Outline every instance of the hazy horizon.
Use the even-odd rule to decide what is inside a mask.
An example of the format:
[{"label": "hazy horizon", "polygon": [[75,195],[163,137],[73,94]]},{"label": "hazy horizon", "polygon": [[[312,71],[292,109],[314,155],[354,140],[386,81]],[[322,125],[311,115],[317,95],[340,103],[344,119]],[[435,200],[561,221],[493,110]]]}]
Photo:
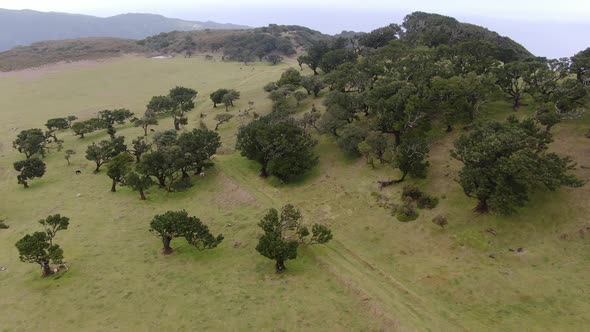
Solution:
[{"label": "hazy horizon", "polygon": [[562,0],[557,7],[553,1],[522,1],[518,2],[502,0],[480,2],[474,7],[470,1],[464,0],[456,1],[451,4],[442,4],[433,0],[416,1],[410,4],[394,1],[367,0],[362,3],[347,1],[323,1],[320,5],[308,0],[300,0],[296,9],[292,4],[281,5],[277,4],[268,5],[259,0],[243,1],[224,1],[222,6],[212,0],[203,0],[191,2],[187,0],[170,0],[165,2],[152,0],[113,1],[109,0],[91,0],[71,2],[63,0],[50,2],[35,0],[12,1],[0,0],[0,8],[15,9],[26,9],[91,15],[105,17],[128,13],[148,13],[186,20],[240,24],[254,27],[265,26],[272,23],[301,25],[329,34],[335,34],[344,30],[365,32],[392,23],[402,23],[404,16],[415,11],[423,11],[451,16],[463,22],[479,25],[509,37],[523,45],[535,55],[551,58],[567,57],[590,46],[590,2],[571,0]]}]

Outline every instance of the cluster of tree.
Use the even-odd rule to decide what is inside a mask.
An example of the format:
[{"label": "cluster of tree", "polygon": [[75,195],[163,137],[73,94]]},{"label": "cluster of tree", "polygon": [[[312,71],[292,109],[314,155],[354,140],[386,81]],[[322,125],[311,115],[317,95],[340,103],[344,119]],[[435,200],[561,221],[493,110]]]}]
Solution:
[{"label": "cluster of tree", "polygon": [[[534,58],[518,45],[509,40],[481,28],[460,23],[449,17],[419,13],[407,16],[403,26],[391,25],[361,36],[352,36],[358,40],[358,47],[351,47],[341,40],[330,46],[325,43],[319,43],[309,48],[307,54],[299,58],[300,65],[306,64],[317,74],[320,68],[324,73],[320,80],[330,89],[324,100],[326,111],[320,116],[313,113],[305,114],[301,123],[304,128],[316,128],[319,133],[334,136],[339,147],[350,156],[364,156],[373,167],[375,159],[399,169],[402,175],[398,180],[380,181],[381,187],[403,181],[407,175],[423,178],[427,174],[429,146],[426,139],[433,123],[443,123],[449,132],[457,125],[471,126],[480,121],[480,115],[490,100],[504,96],[510,99],[513,109],[517,110],[525,98],[531,101],[530,107],[536,111],[535,121],[547,131],[562,119],[578,117],[589,106],[588,69],[590,49],[580,52],[571,58],[557,59]],[[275,103],[280,106],[289,87],[298,80],[294,74],[286,72],[279,82],[267,86]],[[358,53],[363,56],[336,56],[330,53],[336,50],[341,54]],[[279,87],[282,79],[287,89]]]},{"label": "cluster of tree", "polygon": [[240,128],[237,136],[236,149],[240,151],[242,156],[261,164],[261,177],[272,175],[286,182],[302,174],[318,164],[318,158],[314,153],[313,148],[317,142],[300,126],[298,122],[282,113],[273,113],[269,115],[261,117]]},{"label": "cluster of tree", "polygon": [[121,109],[107,110],[103,110],[99,112],[97,117],[83,121],[79,121],[71,124],[71,128],[75,135],[83,139],[85,135],[98,130],[106,129],[110,137],[114,138],[116,133],[115,124],[123,124],[128,120],[132,119],[134,114],[127,109],[123,108]]},{"label": "cluster of tree", "polygon": [[[275,82],[270,82],[262,88],[269,93],[269,97],[273,103],[273,111],[280,111],[288,113],[291,111],[293,105],[295,109],[297,109],[306,98],[313,94],[316,98],[325,86],[323,80],[317,76],[304,76],[297,70],[293,68],[290,68],[283,72],[279,80]],[[294,100],[296,104],[292,105],[292,104],[291,100]]]},{"label": "cluster of tree", "polygon": [[[153,116],[160,115],[169,115],[173,117],[174,125],[174,130],[180,130],[180,125],[185,125],[189,122],[186,117],[186,113],[191,111],[195,108],[194,100],[197,96],[198,92],[196,90],[189,88],[177,86],[169,91],[168,95],[162,96],[155,96],[148,102],[146,115],[153,114]],[[146,125],[151,125],[142,121],[142,126]]]},{"label": "cluster of tree", "polygon": [[276,61],[275,56],[283,55],[288,56],[295,54],[295,50],[291,41],[282,36],[266,33],[258,33],[255,31],[244,35],[231,35],[225,38],[223,42],[223,48],[224,58],[231,61],[250,62],[257,60],[261,61],[270,56],[272,60]]},{"label": "cluster of tree", "polygon": [[228,89],[222,88],[217,90],[210,94],[210,98],[213,103],[213,107],[216,108],[218,103],[219,104],[223,103],[227,112],[230,106],[232,107],[234,106],[234,102],[240,98],[240,92],[233,89]]},{"label": "cluster of tree", "polygon": [[298,246],[303,245],[324,244],[330,241],[333,237],[331,230],[324,225],[318,223],[311,225],[311,232],[309,227],[302,222],[303,217],[299,209],[290,204],[288,204],[282,207],[280,213],[272,207],[261,220],[257,225],[265,232],[260,238],[258,243],[256,249],[261,255],[275,261],[276,272],[281,273],[286,269],[285,262],[297,258],[298,250]]},{"label": "cluster of tree", "polygon": [[38,222],[44,227],[44,231],[26,235],[15,243],[19,253],[19,257],[22,262],[33,263],[39,264],[42,270],[42,276],[45,277],[54,273],[57,269],[52,269],[51,264],[57,265],[63,263],[63,251],[59,245],[53,242],[58,231],[67,229],[69,225],[69,218],[57,214],[46,217]]},{"label": "cluster of tree", "polygon": [[169,211],[163,214],[155,216],[150,223],[150,227],[149,231],[162,240],[163,245],[162,254],[171,254],[173,251],[171,243],[174,238],[185,238],[186,242],[199,250],[212,249],[216,247],[223,241],[224,237],[220,233],[217,237],[210,233],[208,226],[203,223],[198,217],[190,216],[185,210],[178,211]]}]

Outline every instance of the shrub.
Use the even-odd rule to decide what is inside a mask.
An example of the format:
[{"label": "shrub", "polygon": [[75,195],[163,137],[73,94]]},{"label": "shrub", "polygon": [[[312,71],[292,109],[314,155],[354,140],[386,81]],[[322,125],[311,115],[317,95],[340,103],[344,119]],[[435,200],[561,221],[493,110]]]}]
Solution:
[{"label": "shrub", "polygon": [[412,221],[418,218],[419,214],[418,213],[413,205],[414,204],[405,204],[399,208],[398,207],[396,216],[399,221],[402,222],[407,222]]},{"label": "shrub", "polygon": [[10,227],[3,221],[5,220],[0,220],[0,229],[7,229]]},{"label": "shrub", "polygon": [[410,198],[413,200],[418,200],[425,194],[416,186],[412,185],[408,185],[403,187],[402,195],[402,199]]},{"label": "shrub", "polygon": [[446,217],[442,215],[438,215],[432,219],[432,222],[437,225],[444,229],[445,226],[448,225],[448,221]]},{"label": "shrub", "polygon": [[172,190],[175,191],[184,191],[192,187],[193,186],[191,182],[190,178],[184,178],[173,184],[172,185]]},{"label": "shrub", "polygon": [[426,208],[427,209],[432,209],[436,207],[438,205],[439,199],[436,197],[425,194],[423,194],[417,201],[418,208],[422,209]]}]

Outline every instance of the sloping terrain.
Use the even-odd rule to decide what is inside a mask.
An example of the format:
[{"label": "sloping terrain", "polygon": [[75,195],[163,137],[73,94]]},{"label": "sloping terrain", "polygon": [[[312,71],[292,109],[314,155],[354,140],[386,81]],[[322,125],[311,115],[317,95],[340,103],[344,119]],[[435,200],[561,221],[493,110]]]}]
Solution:
[{"label": "sloping terrain", "polygon": [[113,37],[127,39],[140,39],[163,32],[190,30],[219,29],[245,29],[249,27],[233,24],[225,24],[213,22],[202,22],[181,20],[152,14],[125,14],[104,18],[86,15],[71,14],[52,12],[43,12],[28,10],[16,10],[0,9],[0,51],[4,51],[19,45],[24,46],[38,41],[98,37]]}]

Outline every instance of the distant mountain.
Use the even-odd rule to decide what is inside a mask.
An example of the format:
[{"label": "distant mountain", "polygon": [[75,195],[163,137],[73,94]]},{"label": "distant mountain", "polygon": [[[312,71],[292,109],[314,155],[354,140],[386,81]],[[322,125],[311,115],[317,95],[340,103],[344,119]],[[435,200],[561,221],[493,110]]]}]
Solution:
[{"label": "distant mountain", "polygon": [[223,24],[209,21],[205,22],[190,21],[168,18],[160,15],[148,14],[125,14],[104,18],[92,16],[51,12],[41,12],[29,10],[14,10],[0,9],[0,51],[7,50],[19,45],[28,45],[36,41],[55,40],[90,37],[113,37],[129,39],[141,39],[164,32],[201,30],[210,29],[247,29],[250,27],[231,24]]}]

